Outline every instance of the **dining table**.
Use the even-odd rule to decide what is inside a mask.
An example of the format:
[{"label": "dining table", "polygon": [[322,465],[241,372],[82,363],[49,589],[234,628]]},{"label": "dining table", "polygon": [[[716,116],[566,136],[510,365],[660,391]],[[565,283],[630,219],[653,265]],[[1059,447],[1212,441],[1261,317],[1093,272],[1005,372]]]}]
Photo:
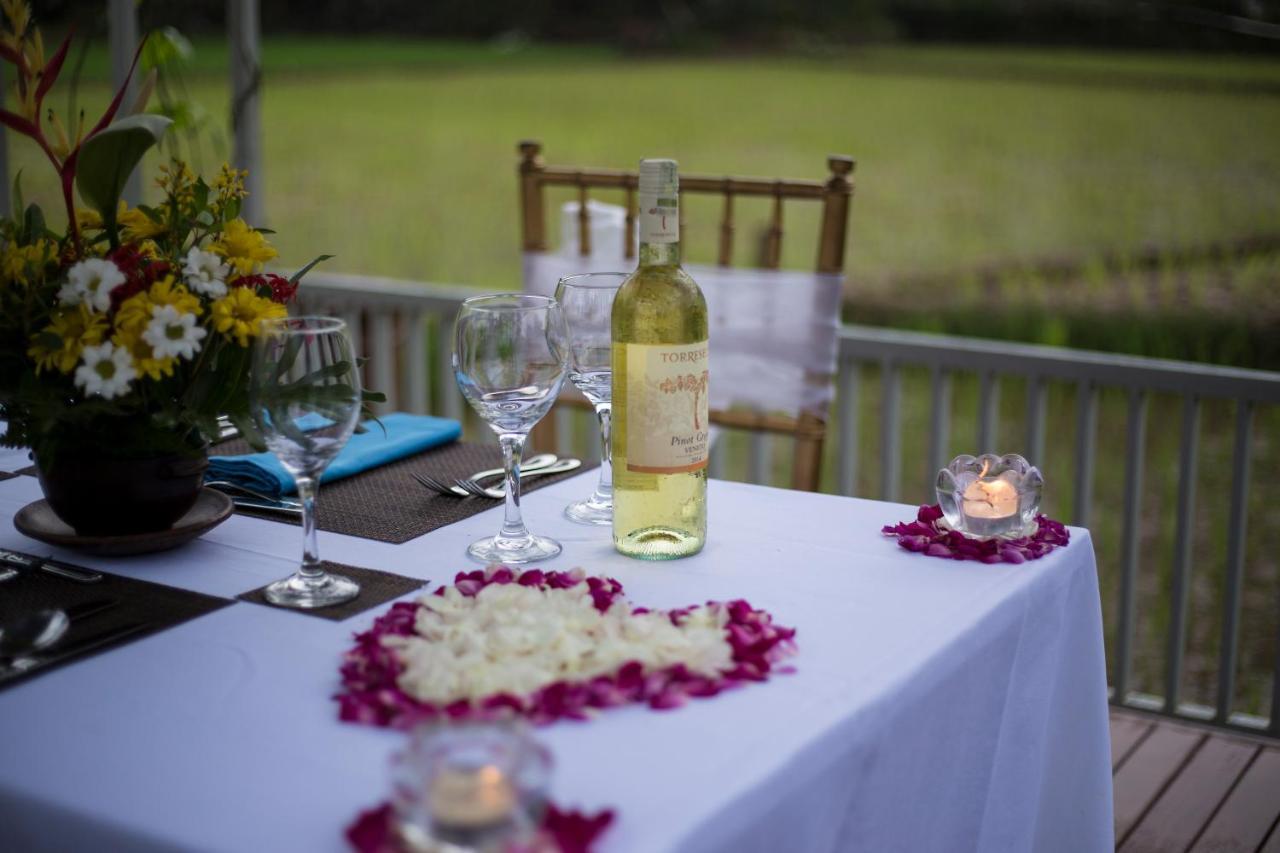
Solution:
[{"label": "dining table", "polygon": [[[608,528],[573,524],[562,515],[566,504],[589,493],[596,474],[588,471],[525,495],[522,508],[530,529],[563,542],[563,554],[539,566],[616,578],[634,605],[662,609],[743,598],[797,632],[788,671],[665,711],[635,704],[538,727],[533,734],[552,754],[551,798],[562,807],[617,815],[596,846],[599,851],[1100,851],[1113,849],[1111,771],[1102,616],[1092,539],[1086,529],[1070,528],[1070,543],[1035,561],[991,564],[940,559],[903,550],[881,527],[915,517],[915,506],[715,480],[709,483],[709,536],[701,554],[672,562],[638,562],[615,553]],[[390,603],[336,621],[235,598],[293,571],[300,557],[301,531],[278,520],[238,514],[176,551],[121,557],[94,556],[44,545],[22,536],[10,522],[22,507],[42,497],[36,478],[16,475],[0,482],[0,546],[120,576],[230,600],[225,606],[0,689],[0,851],[338,851],[348,849],[343,828],[391,794],[391,757],[406,744],[404,732],[339,720],[338,694],[342,654]],[[465,556],[468,543],[499,528],[503,508],[494,500],[490,508],[405,542],[391,543],[321,531],[318,542],[324,559],[427,582],[399,600],[412,600],[478,567]]]}]

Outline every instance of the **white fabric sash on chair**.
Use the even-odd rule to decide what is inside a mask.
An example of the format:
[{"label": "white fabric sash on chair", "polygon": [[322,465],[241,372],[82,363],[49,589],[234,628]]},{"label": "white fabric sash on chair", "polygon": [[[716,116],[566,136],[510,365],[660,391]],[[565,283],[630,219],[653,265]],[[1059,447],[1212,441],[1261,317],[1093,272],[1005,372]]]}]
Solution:
[{"label": "white fabric sash on chair", "polygon": [[[812,414],[825,418],[833,396],[837,363],[839,312],[844,276],[835,274],[685,265],[706,296],[708,306],[711,383],[709,405],[714,409],[742,408],[761,413]],[[557,252],[526,252],[523,261],[523,279],[525,291],[554,296],[556,284],[564,276],[592,272],[629,272],[636,264],[623,258],[622,231],[625,227],[625,211],[619,207],[590,202],[592,253],[585,257],[577,255],[577,202],[568,202],[562,210],[562,226],[568,242]]]}]

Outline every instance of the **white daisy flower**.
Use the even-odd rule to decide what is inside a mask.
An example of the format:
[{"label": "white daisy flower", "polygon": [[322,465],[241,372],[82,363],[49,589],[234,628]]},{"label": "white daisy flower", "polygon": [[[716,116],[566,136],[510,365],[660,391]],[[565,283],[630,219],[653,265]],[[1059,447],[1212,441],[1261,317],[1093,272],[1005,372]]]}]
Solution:
[{"label": "white daisy flower", "polygon": [[192,290],[213,298],[220,298],[227,292],[226,280],[230,271],[219,256],[193,246],[187,254],[183,269],[185,282]]},{"label": "white daisy flower", "polygon": [[208,334],[204,328],[196,324],[197,317],[191,313],[182,314],[172,304],[152,307],[152,318],[142,334],[143,341],[151,345],[155,358],[176,357],[191,359],[201,347],[201,340]]},{"label": "white daisy flower", "polygon": [[128,351],[108,341],[99,345],[86,346],[82,353],[82,364],[76,368],[74,383],[83,388],[86,395],[97,395],[109,399],[128,394],[130,383],[138,375]]},{"label": "white daisy flower", "polygon": [[98,312],[105,312],[109,310],[111,302],[110,297],[112,290],[126,281],[124,273],[111,261],[104,259],[92,258],[78,262],[68,270],[67,279],[58,292],[58,298],[61,305],[72,306],[84,302]]}]

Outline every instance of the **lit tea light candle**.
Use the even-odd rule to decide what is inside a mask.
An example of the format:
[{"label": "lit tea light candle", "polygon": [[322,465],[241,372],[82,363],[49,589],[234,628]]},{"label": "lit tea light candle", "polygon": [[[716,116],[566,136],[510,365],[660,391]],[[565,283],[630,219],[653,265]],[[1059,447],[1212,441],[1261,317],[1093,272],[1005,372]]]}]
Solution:
[{"label": "lit tea light candle", "polygon": [[444,768],[432,780],[427,792],[429,814],[436,825],[456,831],[474,831],[502,825],[510,821],[517,806],[516,792],[509,778],[496,766],[486,765],[474,769]]},{"label": "lit tea light candle", "polygon": [[989,463],[984,460],[983,467],[977,478],[965,488],[961,496],[962,511],[965,517],[967,528],[976,535],[996,535],[1007,532],[1012,525],[1018,512],[1019,500],[1017,488],[1010,482],[1002,477],[988,478]]},{"label": "lit tea light candle", "polygon": [[1034,529],[1033,523],[1029,524],[1039,510],[1043,483],[1039,470],[1018,454],[983,454],[980,458],[965,454],[956,457],[939,473],[936,483],[936,494],[946,525],[964,534],[979,537],[1001,536],[1011,538],[1029,535]]}]

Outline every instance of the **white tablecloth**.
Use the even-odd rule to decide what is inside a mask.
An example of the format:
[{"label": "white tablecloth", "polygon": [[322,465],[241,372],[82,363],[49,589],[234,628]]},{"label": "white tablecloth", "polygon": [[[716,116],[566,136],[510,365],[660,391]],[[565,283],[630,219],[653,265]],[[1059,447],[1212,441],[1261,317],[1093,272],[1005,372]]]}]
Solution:
[{"label": "white tablecloth", "polygon": [[[556,758],[552,796],[564,805],[619,811],[602,851],[1100,851],[1112,849],[1111,775],[1100,610],[1091,540],[1086,530],[1073,529],[1071,544],[1042,560],[1018,566],[952,562],[908,554],[878,533],[880,525],[912,517],[912,507],[719,482],[710,484],[710,543],[695,559],[655,564],[626,560],[612,552],[606,530],[574,526],[559,515],[564,503],[589,491],[591,474],[530,494],[524,505],[529,525],[566,543],[551,568],[582,567],[619,578],[634,602],[662,608],[742,596],[798,630],[797,672],[661,714],[642,707],[611,710],[590,723],[562,722],[539,731]],[[373,617],[372,611],[340,623],[244,603],[240,603],[0,692],[0,850],[122,850],[335,851],[343,848],[342,827],[389,793],[388,759],[403,735],[336,720],[338,656]],[[297,528],[235,516],[181,552],[112,560],[60,554],[83,566],[230,597],[288,573],[300,547]],[[444,582],[469,565],[462,549],[500,523],[497,508],[399,546],[321,533],[325,558]],[[10,517],[39,494],[34,478],[0,481],[0,545],[42,551],[11,528]]]}]

